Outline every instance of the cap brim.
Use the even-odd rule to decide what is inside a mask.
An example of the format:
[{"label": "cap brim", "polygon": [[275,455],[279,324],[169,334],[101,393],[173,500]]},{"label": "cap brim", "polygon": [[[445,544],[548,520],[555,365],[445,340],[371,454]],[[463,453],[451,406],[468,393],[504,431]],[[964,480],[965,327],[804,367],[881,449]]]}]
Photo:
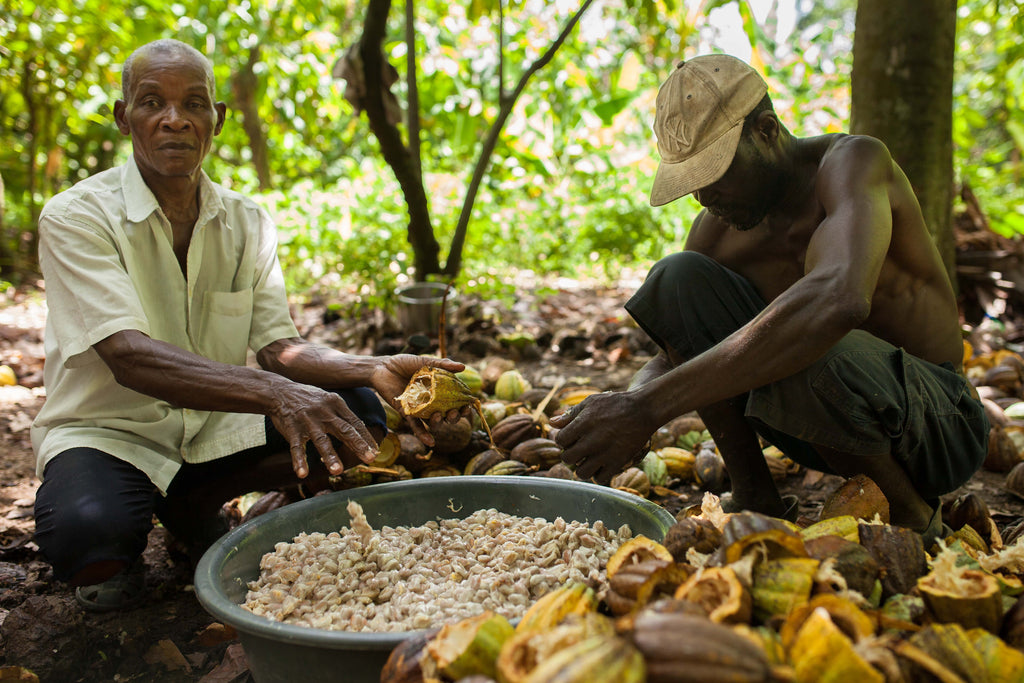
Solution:
[{"label": "cap brim", "polygon": [[684,161],[677,163],[660,162],[655,176],[650,197],[650,206],[661,206],[709,185],[722,177],[731,163],[744,128],[742,120],[703,149]]}]

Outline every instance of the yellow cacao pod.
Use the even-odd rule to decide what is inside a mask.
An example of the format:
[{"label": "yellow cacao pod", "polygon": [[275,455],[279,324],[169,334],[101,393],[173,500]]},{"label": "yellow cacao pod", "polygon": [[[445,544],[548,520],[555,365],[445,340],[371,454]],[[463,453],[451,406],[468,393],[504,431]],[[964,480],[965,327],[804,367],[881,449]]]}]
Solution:
[{"label": "yellow cacao pod", "polygon": [[524,683],[644,683],[646,679],[646,670],[644,657],[638,649],[625,639],[615,636],[593,636],[559,651],[542,662],[524,679]]},{"label": "yellow cacao pod", "polygon": [[599,601],[594,590],[584,583],[573,582],[550,591],[541,597],[529,607],[516,626],[516,631],[521,632],[529,630],[543,630],[555,626],[571,614],[579,614],[596,610]]},{"label": "yellow cacao pod", "polygon": [[410,380],[403,393],[397,397],[403,411],[407,416],[426,418],[438,412],[443,413],[479,402],[468,386],[453,373],[439,368],[425,367],[417,371]]}]

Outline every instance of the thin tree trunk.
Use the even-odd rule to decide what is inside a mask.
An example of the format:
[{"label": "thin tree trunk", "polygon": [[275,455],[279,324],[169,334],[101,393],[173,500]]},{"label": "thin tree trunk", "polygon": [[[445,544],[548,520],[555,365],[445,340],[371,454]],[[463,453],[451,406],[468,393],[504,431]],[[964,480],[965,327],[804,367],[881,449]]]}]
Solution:
[{"label": "thin tree trunk", "polygon": [[856,17],[852,82],[852,133],[873,135],[885,142],[908,177],[920,202],[926,222],[938,247],[952,280],[955,284],[955,249],[952,218],[954,187],[952,153],[952,98],[957,0],[859,0]]},{"label": "thin tree trunk", "polygon": [[259,114],[257,97],[258,81],[254,69],[260,58],[260,46],[256,45],[250,49],[247,61],[240,71],[234,74],[231,83],[235,106],[241,113],[241,124],[247,135],[252,156],[252,163],[256,171],[260,190],[267,191],[273,188],[269,163],[267,142]]},{"label": "thin tree trunk", "polygon": [[378,140],[385,160],[392,169],[402,189],[409,215],[408,238],[413,250],[415,275],[419,279],[440,272],[438,255],[440,250],[431,225],[427,199],[419,170],[419,159],[414,159],[410,151],[403,143],[398,127],[389,121],[385,106],[386,87],[384,83],[382,45],[391,4],[390,0],[369,0],[363,34],[359,43],[359,53],[362,65],[365,88],[365,96],[362,103],[372,131]]},{"label": "thin tree trunk", "polygon": [[[549,63],[557,51],[565,41],[593,0],[585,0],[579,10],[571,17],[556,39],[540,57],[531,64],[521,77],[513,91],[505,96],[503,84],[499,83],[499,95],[500,109],[497,117],[490,127],[476,162],[462,207],[443,273],[454,280],[461,268],[462,253],[469,222],[475,200],[501,131],[517,100],[534,74]],[[499,51],[504,47],[499,44]]]}]

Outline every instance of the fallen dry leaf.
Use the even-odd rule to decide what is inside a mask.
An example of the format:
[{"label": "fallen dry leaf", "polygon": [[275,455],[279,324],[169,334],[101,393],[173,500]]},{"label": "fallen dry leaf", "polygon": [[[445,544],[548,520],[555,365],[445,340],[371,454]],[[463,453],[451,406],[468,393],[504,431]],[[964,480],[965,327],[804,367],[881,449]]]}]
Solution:
[{"label": "fallen dry leaf", "polygon": [[149,664],[154,665],[163,665],[168,671],[183,670],[187,673],[191,673],[191,666],[174,643],[170,639],[165,639],[160,641],[146,652],[144,656],[144,661]]}]

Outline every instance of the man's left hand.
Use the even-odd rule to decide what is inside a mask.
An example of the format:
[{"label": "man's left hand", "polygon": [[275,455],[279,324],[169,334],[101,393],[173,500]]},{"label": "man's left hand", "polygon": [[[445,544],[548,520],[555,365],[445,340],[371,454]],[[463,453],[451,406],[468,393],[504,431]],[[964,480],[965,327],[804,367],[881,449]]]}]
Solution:
[{"label": "man's left hand", "polygon": [[615,475],[642,459],[646,453],[646,444],[656,427],[651,427],[644,418],[644,406],[638,404],[633,394],[628,392],[607,392],[592,395],[560,415],[551,418],[550,425],[559,428],[556,441],[564,450],[561,460],[570,465],[575,465],[575,473],[583,480],[593,479],[599,483],[607,484]]}]

